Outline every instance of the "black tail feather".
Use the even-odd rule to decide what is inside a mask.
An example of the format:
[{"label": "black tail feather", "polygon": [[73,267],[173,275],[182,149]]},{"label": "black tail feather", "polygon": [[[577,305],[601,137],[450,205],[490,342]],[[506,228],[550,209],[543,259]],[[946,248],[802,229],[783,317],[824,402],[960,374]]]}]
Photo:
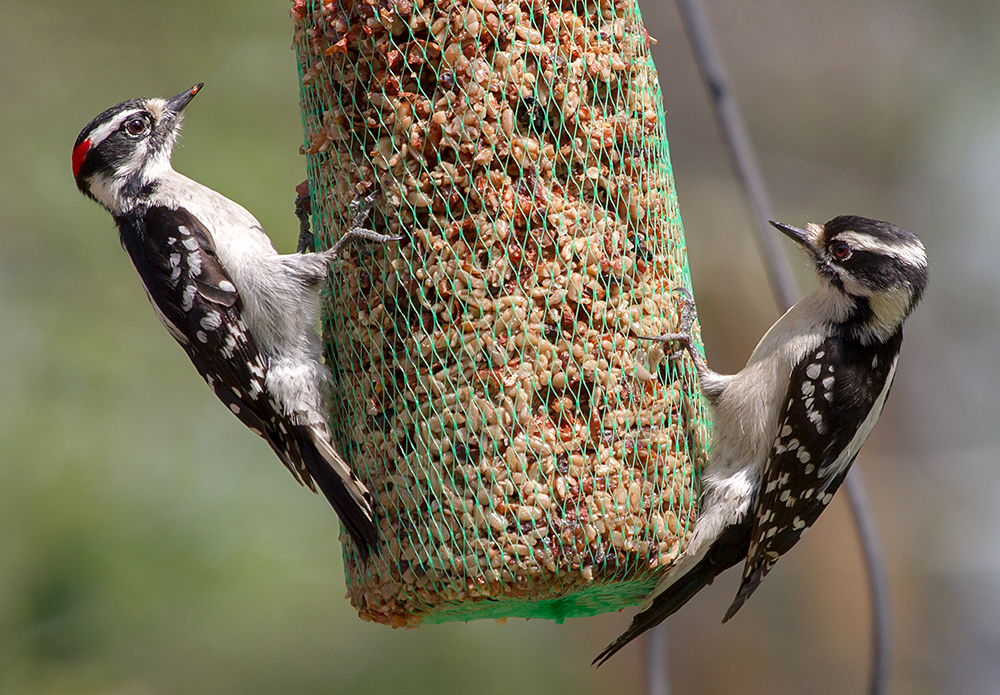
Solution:
[{"label": "black tail feather", "polygon": [[629,628],[594,659],[593,664],[599,667],[637,637],[667,619],[683,606],[699,591],[712,582],[717,575],[742,561],[746,558],[749,548],[751,524],[748,518],[737,525],[729,527],[715,542],[703,558],[690,570],[654,599],[650,607],[634,616]]},{"label": "black tail feather", "polygon": [[592,664],[600,666],[637,637],[665,620],[678,610],[699,591],[713,580],[719,571],[710,565],[706,558],[663,593],[656,597],[649,608],[635,616],[627,630],[595,658]]},{"label": "black tail feather", "polygon": [[723,624],[727,622],[734,616],[760,584],[770,568],[770,565],[765,564],[754,571],[743,581],[737,594],[722,620]]},{"label": "black tail feather", "polygon": [[300,431],[300,453],[303,462],[310,475],[336,512],[352,538],[363,560],[366,560],[370,552],[377,544],[378,534],[370,499],[367,492],[358,482],[357,484],[364,492],[364,506],[360,503],[348,488],[349,481],[345,481],[324,457],[314,444],[309,429],[305,426],[296,426]]}]

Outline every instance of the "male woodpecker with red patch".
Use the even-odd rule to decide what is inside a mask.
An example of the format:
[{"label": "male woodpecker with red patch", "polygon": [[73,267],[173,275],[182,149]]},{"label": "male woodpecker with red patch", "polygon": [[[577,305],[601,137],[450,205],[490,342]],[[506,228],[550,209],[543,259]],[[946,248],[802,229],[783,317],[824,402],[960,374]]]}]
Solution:
[{"label": "male woodpecker with red patch", "polygon": [[839,216],[822,225],[810,224],[803,228],[771,223],[805,249],[819,278],[819,287],[786,312],[762,338],[742,371],[729,376],[712,371],[691,341],[695,305],[687,293],[680,333],[654,337],[654,341],[679,343],[690,354],[712,414],[712,438],[708,463],[703,471],[699,515],[685,548],[648,597],[628,629],[594,660],[601,664],[636,637],[669,617],[721,572],[743,561],[743,582],[723,621],[729,620],[746,601],[780,557],[794,545],[830,502],[882,411],[895,374],[903,324],[923,295],[927,282],[927,256],[917,236],[890,223],[856,216]]},{"label": "male woodpecker with red patch", "polygon": [[79,135],[71,156],[77,188],[110,212],[154,310],[172,337],[179,343],[214,393],[249,429],[264,438],[295,478],[313,491],[317,485],[335,509],[363,558],[376,543],[377,527],[369,492],[333,447],[325,402],[332,382],[329,368],[323,363],[317,330],[321,287],[341,249],[351,240],[388,241],[392,238],[363,228],[376,196],[354,201],[351,207],[353,222],[337,244],[325,252],[279,255],[255,218],[241,206],[173,170],[170,159],[185,108],[202,87],[201,83],[172,98],[133,99],[114,106],[93,119]]}]

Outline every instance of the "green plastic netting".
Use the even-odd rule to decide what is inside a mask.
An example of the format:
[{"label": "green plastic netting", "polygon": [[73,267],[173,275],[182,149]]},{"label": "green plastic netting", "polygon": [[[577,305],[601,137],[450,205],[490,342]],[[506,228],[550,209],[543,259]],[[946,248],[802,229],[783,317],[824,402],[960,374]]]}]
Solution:
[{"label": "green plastic netting", "polygon": [[327,247],[347,229],[350,201],[378,192],[369,227],[404,239],[382,245],[349,247],[334,270],[325,309],[324,338],[336,385],[331,411],[336,444],[375,496],[381,541],[378,550],[364,563],[344,536],[348,593],[362,617],[396,626],[505,616],[564,618],[614,610],[640,602],[684,546],[696,509],[696,483],[707,445],[706,422],[690,362],[666,360],[661,346],[636,339],[676,330],[679,310],[673,288],[688,284],[685,248],[670,166],[660,89],[635,0],[296,0],[292,8],[315,227],[320,244]]}]

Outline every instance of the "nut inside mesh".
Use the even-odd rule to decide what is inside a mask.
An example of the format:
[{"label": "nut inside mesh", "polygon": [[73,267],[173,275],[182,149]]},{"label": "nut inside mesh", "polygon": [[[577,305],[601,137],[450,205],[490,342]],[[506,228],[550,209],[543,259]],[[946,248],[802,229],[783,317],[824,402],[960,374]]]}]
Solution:
[{"label": "nut inside mesh", "polygon": [[[376,231],[404,237],[399,243],[350,249],[336,270],[326,309],[326,341],[337,388],[332,408],[337,443],[376,497],[382,543],[367,564],[346,553],[350,598],[363,617],[400,627],[450,617],[541,614],[557,601],[564,616],[632,605],[681,550],[696,510],[695,479],[706,446],[705,423],[690,365],[668,361],[659,347],[636,339],[675,330],[678,316],[671,290],[685,281],[685,251],[664,133],[660,93],[637,7],[627,0],[601,2],[350,0],[337,3],[293,4],[314,209],[328,245],[346,228],[348,203],[372,189],[379,192],[371,224]],[[588,591],[600,589],[601,600],[588,602]]]}]

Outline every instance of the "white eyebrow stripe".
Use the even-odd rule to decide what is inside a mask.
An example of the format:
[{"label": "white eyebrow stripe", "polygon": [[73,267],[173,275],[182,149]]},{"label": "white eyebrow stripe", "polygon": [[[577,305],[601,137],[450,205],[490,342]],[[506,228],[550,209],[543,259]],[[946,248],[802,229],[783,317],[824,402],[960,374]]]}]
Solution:
[{"label": "white eyebrow stripe", "polygon": [[867,251],[895,258],[914,267],[925,267],[927,264],[926,251],[920,242],[905,242],[896,244],[886,243],[869,235],[865,235],[852,231],[847,231],[837,235],[835,238],[847,242],[853,249]]},{"label": "white eyebrow stripe", "polygon": [[119,129],[124,120],[142,112],[144,110],[137,108],[123,112],[110,121],[96,128],[87,138],[91,143],[90,148],[96,147],[108,137]]}]

